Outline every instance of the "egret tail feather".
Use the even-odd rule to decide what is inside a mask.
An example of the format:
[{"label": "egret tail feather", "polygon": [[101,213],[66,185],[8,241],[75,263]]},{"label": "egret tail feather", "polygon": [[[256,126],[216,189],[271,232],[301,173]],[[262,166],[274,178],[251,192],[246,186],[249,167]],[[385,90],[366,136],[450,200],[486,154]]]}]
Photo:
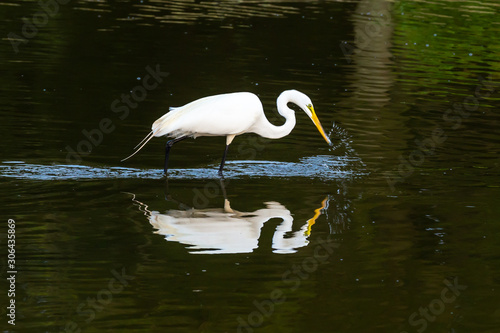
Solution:
[{"label": "egret tail feather", "polygon": [[150,132],[141,142],[138,146],[140,145],[140,147],[138,149],[136,145],[137,150],[127,157],[121,160],[121,162],[125,161],[132,157],[142,149],[149,141],[150,140],[154,137],[154,132]]},{"label": "egret tail feather", "polygon": [[152,135],[154,134],[154,131],[152,131],[141,140],[141,142],[140,142],[133,148],[134,150],[137,149],[138,145],[139,146]]}]

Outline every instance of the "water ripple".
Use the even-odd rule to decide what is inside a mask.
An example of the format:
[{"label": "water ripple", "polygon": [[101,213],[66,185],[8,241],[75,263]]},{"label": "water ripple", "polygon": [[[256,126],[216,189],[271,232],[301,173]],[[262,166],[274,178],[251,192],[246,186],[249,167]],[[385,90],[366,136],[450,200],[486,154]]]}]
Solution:
[{"label": "water ripple", "polygon": [[[243,160],[227,162],[224,172],[224,177],[229,178],[260,177],[277,178],[303,177],[321,179],[344,179],[362,175],[365,171],[360,171],[363,164],[358,157],[317,155],[303,158],[298,162],[258,161]],[[77,165],[53,165],[31,164],[20,161],[6,161],[0,164],[0,177],[7,178],[38,180],[73,180],[96,179],[117,179],[130,178],[159,179],[164,177],[162,169],[144,169],[117,167],[97,167]],[[180,169],[169,169],[169,178],[176,179],[195,179],[218,178],[216,166],[204,168]]]}]

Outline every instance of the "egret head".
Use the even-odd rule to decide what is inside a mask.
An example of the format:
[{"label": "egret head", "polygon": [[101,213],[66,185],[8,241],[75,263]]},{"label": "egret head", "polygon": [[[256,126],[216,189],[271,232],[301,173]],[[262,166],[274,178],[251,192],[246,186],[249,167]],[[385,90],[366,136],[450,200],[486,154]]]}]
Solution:
[{"label": "egret head", "polygon": [[331,141],[325,132],[315,112],[311,99],[306,95],[296,90],[290,90],[286,92],[288,92],[289,96],[291,102],[297,105],[308,115],[315,125],[320,133],[328,144],[331,146],[332,145]]}]

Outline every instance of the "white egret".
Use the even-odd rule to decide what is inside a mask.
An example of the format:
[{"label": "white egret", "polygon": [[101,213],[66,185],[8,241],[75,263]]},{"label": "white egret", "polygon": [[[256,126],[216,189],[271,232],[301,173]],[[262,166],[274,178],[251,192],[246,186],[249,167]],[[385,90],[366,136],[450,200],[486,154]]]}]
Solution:
[{"label": "white egret", "polygon": [[181,107],[174,108],[153,123],[151,132],[135,147],[136,151],[122,161],[126,160],[135,155],[151,138],[165,136],[174,138],[166,143],[164,170],[167,175],[169,153],[173,144],[190,137],[196,138],[203,136],[226,136],[226,144],[219,170],[221,176],[229,146],[236,136],[246,133],[255,133],[265,138],[274,139],[282,138],[290,133],[296,124],[295,112],[286,104],[293,103],[300,107],[310,118],[328,144],[332,145],[321,124],[314,110],[313,104],[308,96],[296,90],[288,90],[281,93],[277,99],[277,107],[279,114],[285,118],[285,123],[279,127],[270,123],[266,117],[260,100],[254,93],[242,92],[223,94],[206,97],[194,101]]}]

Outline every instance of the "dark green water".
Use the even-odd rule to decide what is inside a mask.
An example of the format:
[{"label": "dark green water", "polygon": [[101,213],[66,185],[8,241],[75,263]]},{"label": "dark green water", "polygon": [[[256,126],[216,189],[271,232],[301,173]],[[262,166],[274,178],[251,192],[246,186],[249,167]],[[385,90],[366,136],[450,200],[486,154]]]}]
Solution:
[{"label": "dark green water", "polygon": [[[139,1],[52,1],[43,2],[9,1],[1,3],[0,93],[1,273],[1,328],[3,332],[498,332],[500,325],[500,112],[500,24],[497,1],[435,1],[207,2],[145,0]],[[329,148],[304,113],[297,111],[297,126],[289,136],[279,140],[263,140],[254,135],[238,136],[230,147],[224,183],[216,175],[225,140],[219,137],[183,141],[172,148],[169,181],[161,175],[165,139],[154,139],[132,160],[120,162],[149,131],[151,123],[172,107],[209,95],[235,91],[250,91],[259,95],[271,122],[282,124],[274,102],[281,91],[294,88],[308,94],[334,146]],[[8,267],[9,236],[15,221],[15,267]],[[11,300],[15,300],[15,321],[8,317]]]}]

